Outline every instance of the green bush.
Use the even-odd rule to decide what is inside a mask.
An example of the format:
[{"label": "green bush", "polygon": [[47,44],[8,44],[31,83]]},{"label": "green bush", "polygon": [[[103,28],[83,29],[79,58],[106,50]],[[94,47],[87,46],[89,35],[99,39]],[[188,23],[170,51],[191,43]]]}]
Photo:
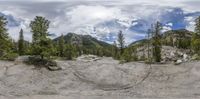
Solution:
[{"label": "green bush", "polygon": [[192,60],[200,60],[200,56],[198,54],[194,54],[192,57]]},{"label": "green bush", "polygon": [[8,53],[4,55],[5,56],[0,57],[0,59],[4,60],[13,61],[18,57],[18,54],[16,53]]},{"label": "green bush", "polygon": [[152,60],[148,59],[146,59],[145,62],[147,64],[153,64]]},{"label": "green bush", "polygon": [[30,65],[33,65],[37,67],[44,67],[53,66],[57,66],[56,62],[52,60],[44,59],[43,59],[39,57],[29,57],[29,59],[26,63]]}]

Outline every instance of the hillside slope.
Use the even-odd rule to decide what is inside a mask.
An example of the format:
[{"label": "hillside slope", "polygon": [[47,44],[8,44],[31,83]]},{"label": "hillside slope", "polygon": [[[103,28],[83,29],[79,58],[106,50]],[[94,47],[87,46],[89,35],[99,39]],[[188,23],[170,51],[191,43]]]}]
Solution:
[{"label": "hillside slope", "polygon": [[189,31],[185,29],[181,29],[179,30],[172,30],[165,32],[162,36],[162,41],[164,45],[173,46],[175,47],[187,49],[191,47],[190,46],[192,35],[193,32]]},{"label": "hillside slope", "polygon": [[[175,61],[180,59],[186,61],[184,60],[188,60],[188,58],[191,58],[191,48],[190,43],[191,45],[192,34],[193,32],[183,29],[179,29],[181,30],[173,30],[167,31],[161,35],[162,48],[161,57],[163,61]],[[148,57],[148,43],[149,41],[147,39],[143,39],[138,41],[137,41],[130,44],[128,48],[132,48],[137,50],[136,51],[135,54],[137,55],[139,60],[142,60]],[[152,54],[151,52],[151,48],[152,48],[151,44],[149,42],[149,49],[150,55]],[[151,38],[150,40],[152,40]]]},{"label": "hillside slope", "polygon": [[[185,29],[181,29],[179,30],[170,30],[165,32],[160,36],[163,38],[161,38],[163,45],[171,46],[175,47],[179,47],[188,48],[190,47],[191,37],[192,39],[192,33],[194,32],[190,31],[189,31]],[[146,39],[142,39],[137,41],[136,41],[130,44],[129,46],[134,46],[138,45],[142,46],[146,44],[147,44],[148,40]]]},{"label": "hillside slope", "polygon": [[[86,47],[87,48],[95,48],[99,47],[108,48],[113,46],[109,44],[102,41],[100,41],[96,39],[89,35],[80,35],[73,33],[68,33],[68,34],[64,36],[65,43],[68,44],[73,44]],[[53,40],[57,42],[60,38],[60,37],[56,38]]]}]

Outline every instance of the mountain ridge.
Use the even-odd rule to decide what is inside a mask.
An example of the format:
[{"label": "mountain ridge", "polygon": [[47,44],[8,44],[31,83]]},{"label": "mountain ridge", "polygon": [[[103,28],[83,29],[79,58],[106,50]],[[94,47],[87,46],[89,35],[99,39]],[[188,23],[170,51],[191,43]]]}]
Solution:
[{"label": "mountain ridge", "polygon": [[[65,45],[66,44],[70,44],[75,45],[80,47],[84,47],[86,49],[91,49],[89,50],[93,49],[93,50],[101,48],[104,49],[111,49],[112,47],[112,45],[102,41],[98,40],[95,38],[89,35],[81,35],[73,33],[68,33],[68,34],[63,36],[64,38]],[[58,37],[52,40],[55,42],[58,42],[61,36]]]},{"label": "mountain ridge", "polygon": [[[179,47],[179,43],[190,42],[192,37],[193,32],[186,29],[180,29],[176,30],[171,30],[167,31],[162,34],[161,35],[161,40],[164,45],[173,46]],[[145,44],[148,40],[146,39],[140,39],[142,40],[138,40],[128,45],[130,46],[141,45]],[[189,45],[183,45],[186,47],[191,46]]]}]

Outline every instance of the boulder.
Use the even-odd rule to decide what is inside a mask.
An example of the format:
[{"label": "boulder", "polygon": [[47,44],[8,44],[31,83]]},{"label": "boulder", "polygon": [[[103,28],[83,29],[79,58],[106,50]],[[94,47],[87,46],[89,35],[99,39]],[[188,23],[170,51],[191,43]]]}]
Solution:
[{"label": "boulder", "polygon": [[179,59],[179,61],[178,59],[175,63],[175,65],[179,65],[179,64],[183,63],[183,61]]},{"label": "boulder", "polygon": [[58,66],[48,66],[47,68],[51,71],[63,70],[62,69],[62,68]]},{"label": "boulder", "polygon": [[189,58],[187,54],[185,54],[183,55],[183,59],[186,63],[189,59]]},{"label": "boulder", "polygon": [[57,64],[55,61],[48,61],[46,65],[46,66],[50,71],[54,71],[61,70],[63,69],[59,66]]}]

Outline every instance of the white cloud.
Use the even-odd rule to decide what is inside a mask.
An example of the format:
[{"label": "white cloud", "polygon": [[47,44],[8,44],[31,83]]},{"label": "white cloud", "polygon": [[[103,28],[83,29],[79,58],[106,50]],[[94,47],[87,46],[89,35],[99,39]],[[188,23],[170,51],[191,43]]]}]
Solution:
[{"label": "white cloud", "polygon": [[75,26],[80,26],[85,25],[96,24],[100,22],[112,19],[114,19],[120,15],[121,13],[120,9],[116,8],[107,8],[103,6],[89,6],[81,5],[79,6],[78,6],[74,8],[70,11],[66,13],[66,16],[70,17],[69,18],[69,22]]},{"label": "white cloud", "polygon": [[172,30],[172,28],[168,26],[163,26],[163,28],[162,32],[166,32],[167,31]]},{"label": "white cloud", "polygon": [[[96,37],[100,39],[104,37],[108,38],[109,33],[115,33],[112,35],[116,35],[121,28],[126,35],[127,42],[130,42],[136,40],[138,36],[141,37],[145,35],[134,31],[128,31],[129,27],[133,26],[138,24],[137,19],[145,19],[145,21],[149,21],[154,22],[159,19],[163,12],[173,10],[165,8],[174,8],[179,7],[185,11],[185,13],[195,11],[199,11],[200,7],[199,5],[200,1],[198,0],[156,0],[97,0],[28,0],[30,1],[24,0],[5,0],[0,2],[0,12],[2,12],[5,14],[10,14],[14,16],[18,19],[23,20],[18,27],[9,28],[9,32],[11,36],[17,39],[20,28],[23,28],[26,34],[26,39],[30,39],[31,35],[29,27],[28,27],[31,20],[37,15],[42,15],[51,21],[49,32],[54,33],[58,36],[63,33],[64,34],[71,32],[76,32],[80,34],[89,34]],[[192,30],[194,29],[194,25],[193,18],[188,18],[185,19],[188,23],[187,29]],[[117,20],[115,24],[119,24],[122,26],[110,27],[103,23],[111,21],[115,22],[115,18]],[[173,24],[169,22],[165,28],[167,30],[172,29],[170,28]]]},{"label": "white cloud", "polygon": [[169,26],[173,26],[173,23],[168,23],[165,25]]},{"label": "white cloud", "polygon": [[187,17],[186,16],[185,21],[189,23],[187,24],[186,28],[187,30],[194,31],[195,27],[195,21],[194,23],[195,18],[193,17]]},{"label": "white cloud", "polygon": [[31,35],[33,34],[30,33],[30,29],[27,25],[26,22],[21,22],[20,26],[16,27],[9,27],[8,32],[10,37],[12,37],[16,42],[18,40],[19,36],[20,29],[23,29],[24,35],[24,39],[27,41],[31,41],[32,40]]},{"label": "white cloud", "polygon": [[[120,9],[116,7],[95,6],[78,5],[80,6],[78,6],[74,8],[70,11],[66,13],[66,16],[69,17],[68,19],[70,26],[70,31],[74,31],[75,33],[88,34],[88,33],[98,38],[101,38],[97,36],[104,35],[106,35],[111,32],[115,32],[116,33],[118,32],[120,28],[118,29],[112,29],[112,30],[105,25],[103,25],[99,26],[99,24],[106,22],[111,21],[114,19],[115,19],[119,20],[117,22],[126,27],[130,27],[132,23],[131,22],[132,19],[127,15],[122,13],[121,9]],[[94,27],[95,29],[95,35],[90,33],[94,32]]]}]

